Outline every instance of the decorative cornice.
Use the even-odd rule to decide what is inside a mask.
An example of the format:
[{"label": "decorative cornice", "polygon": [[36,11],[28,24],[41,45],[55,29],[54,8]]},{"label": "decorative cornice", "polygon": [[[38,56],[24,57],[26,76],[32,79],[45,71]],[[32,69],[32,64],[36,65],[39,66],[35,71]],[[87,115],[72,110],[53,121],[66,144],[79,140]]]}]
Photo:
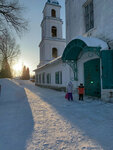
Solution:
[{"label": "decorative cornice", "polygon": [[39,45],[40,48],[40,46],[43,42],[47,40],[50,41],[63,42],[67,43],[66,42],[66,40],[62,38],[56,38],[50,37],[52,38],[48,37],[43,39],[42,40]]},{"label": "decorative cornice", "polygon": [[41,23],[41,27],[43,23],[47,18],[49,20],[61,22],[63,25],[63,23],[62,19],[58,18],[59,17],[55,18],[50,16],[45,16],[47,17],[44,17]]}]

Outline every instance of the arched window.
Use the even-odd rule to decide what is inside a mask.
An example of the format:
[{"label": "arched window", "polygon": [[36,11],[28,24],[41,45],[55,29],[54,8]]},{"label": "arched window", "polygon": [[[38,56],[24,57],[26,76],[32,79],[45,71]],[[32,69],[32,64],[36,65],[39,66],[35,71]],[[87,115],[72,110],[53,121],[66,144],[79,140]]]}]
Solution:
[{"label": "arched window", "polygon": [[56,12],[53,8],[51,11],[51,15],[52,17],[56,17]]},{"label": "arched window", "polygon": [[52,26],[51,31],[52,37],[57,37],[57,28],[54,26]]},{"label": "arched window", "polygon": [[53,58],[57,58],[58,54],[58,52],[57,48],[52,48],[52,56]]}]

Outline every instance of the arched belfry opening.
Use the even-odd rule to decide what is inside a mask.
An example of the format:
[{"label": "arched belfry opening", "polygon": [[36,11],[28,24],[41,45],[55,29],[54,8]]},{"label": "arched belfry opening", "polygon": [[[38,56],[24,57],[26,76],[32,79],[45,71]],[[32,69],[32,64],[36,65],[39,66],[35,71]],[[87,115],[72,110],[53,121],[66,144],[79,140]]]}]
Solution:
[{"label": "arched belfry opening", "polygon": [[57,48],[52,48],[52,56],[53,58],[57,58],[58,56],[58,52]]},{"label": "arched belfry opening", "polygon": [[52,37],[57,37],[57,28],[54,26],[52,26],[51,31]]},{"label": "arched belfry opening", "polygon": [[53,8],[51,11],[51,16],[55,18],[56,18],[56,12]]}]

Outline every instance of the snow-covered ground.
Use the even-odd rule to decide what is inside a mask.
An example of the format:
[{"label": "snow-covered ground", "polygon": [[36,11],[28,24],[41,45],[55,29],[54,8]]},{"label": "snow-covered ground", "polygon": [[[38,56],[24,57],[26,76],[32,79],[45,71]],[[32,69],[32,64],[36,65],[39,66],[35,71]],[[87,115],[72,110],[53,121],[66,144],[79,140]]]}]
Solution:
[{"label": "snow-covered ground", "polygon": [[0,150],[113,150],[113,103],[106,103],[98,100],[94,100],[86,98],[83,102],[78,101],[77,95],[74,96],[74,102],[68,102],[64,97],[65,93],[43,88],[37,87],[29,81],[28,81],[2,79],[1,78],[0,83],[2,86],[2,92],[0,98]]}]

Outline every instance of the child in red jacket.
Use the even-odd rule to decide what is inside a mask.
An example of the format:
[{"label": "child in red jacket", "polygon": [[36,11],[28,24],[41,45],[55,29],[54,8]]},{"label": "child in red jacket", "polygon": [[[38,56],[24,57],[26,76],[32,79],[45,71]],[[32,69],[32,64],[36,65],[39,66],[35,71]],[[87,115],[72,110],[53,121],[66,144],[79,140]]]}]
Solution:
[{"label": "child in red jacket", "polygon": [[83,100],[84,88],[83,84],[81,83],[79,87],[78,88],[79,100]]}]

